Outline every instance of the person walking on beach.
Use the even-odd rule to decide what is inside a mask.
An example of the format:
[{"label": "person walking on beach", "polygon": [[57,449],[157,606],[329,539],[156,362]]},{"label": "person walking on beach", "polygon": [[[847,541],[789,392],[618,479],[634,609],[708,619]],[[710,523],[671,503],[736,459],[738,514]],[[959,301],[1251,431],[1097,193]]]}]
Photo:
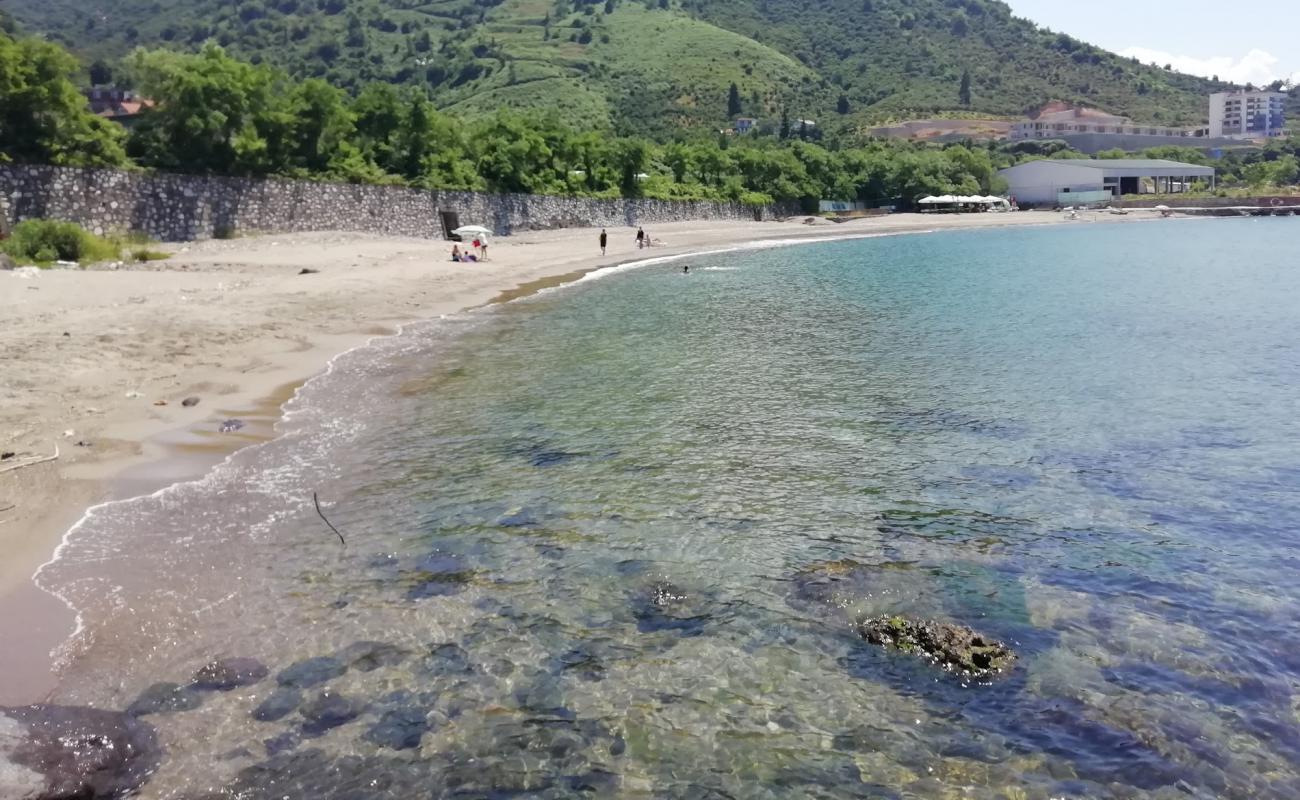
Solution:
[{"label": "person walking on beach", "polygon": [[637,245],[638,249],[640,249],[644,246],[644,242],[645,236],[643,229],[639,227],[635,238]]},{"label": "person walking on beach", "polygon": [[602,257],[606,254],[607,238],[607,233],[605,229],[602,229],[599,236],[599,243]]}]

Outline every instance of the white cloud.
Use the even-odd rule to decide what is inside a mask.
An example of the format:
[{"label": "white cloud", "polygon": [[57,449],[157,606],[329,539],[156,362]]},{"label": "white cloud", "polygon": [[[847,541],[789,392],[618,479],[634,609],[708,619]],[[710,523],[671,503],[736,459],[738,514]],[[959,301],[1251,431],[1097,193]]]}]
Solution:
[{"label": "white cloud", "polygon": [[1300,83],[1300,72],[1289,74],[1277,67],[1281,60],[1265,50],[1253,49],[1241,57],[1221,56],[1205,58],[1173,54],[1163,51],[1140,47],[1129,47],[1119,52],[1121,56],[1138,58],[1143,63],[1155,63],[1162,66],[1169,64],[1177,71],[1208,77],[1217,75],[1220,79],[1240,84],[1252,83],[1256,85],[1264,85],[1281,78]]}]

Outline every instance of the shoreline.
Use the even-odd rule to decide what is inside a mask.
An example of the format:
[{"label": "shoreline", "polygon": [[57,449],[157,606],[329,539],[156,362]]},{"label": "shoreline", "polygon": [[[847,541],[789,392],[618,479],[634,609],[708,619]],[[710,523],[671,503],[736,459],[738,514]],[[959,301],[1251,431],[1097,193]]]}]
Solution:
[{"label": "shoreline", "polygon": [[[609,256],[572,256],[592,248],[598,229],[527,232],[494,242],[491,262],[464,264],[441,261],[449,243],[341,233],[299,234],[181,246],[172,260],[153,267],[115,272],[50,273],[27,282],[0,275],[2,292],[18,301],[0,320],[17,338],[16,376],[25,362],[88,362],[63,383],[30,363],[33,376],[51,378],[55,388],[31,391],[14,414],[6,401],[0,433],[12,436],[19,459],[42,454],[40,442],[58,441],[62,459],[0,475],[0,505],[16,504],[0,521],[0,544],[8,555],[0,575],[0,639],[8,643],[0,654],[0,705],[33,702],[48,696],[59,685],[52,652],[74,633],[75,611],[38,584],[39,569],[55,560],[94,507],[153,493],[201,476],[242,448],[275,438],[286,402],[339,356],[422,321],[519,299],[626,267],[728,251],[925,232],[1066,224],[1072,220],[1046,211],[1001,215],[898,215],[835,223],[705,221],[656,226],[649,232],[665,243],[648,253],[632,248],[630,229],[613,231]],[[145,339],[98,364],[95,345],[67,348],[70,329],[91,322]],[[191,327],[183,313],[156,332],[146,328],[167,313],[148,308],[176,300],[212,297],[212,319]],[[93,389],[95,406],[69,405],[59,414],[49,400]],[[1154,214],[1119,218],[1089,213],[1076,222],[1137,222],[1159,218]],[[226,417],[243,419],[248,425],[234,435],[215,432]],[[106,370],[125,372],[105,392]],[[179,403],[188,394],[201,398],[192,409]],[[323,274],[298,275],[297,268],[311,265]],[[270,303],[255,303],[258,289],[271,295]],[[94,342],[113,342],[115,333],[99,333]],[[168,341],[168,334],[184,337],[180,346]],[[446,293],[428,301],[432,287]],[[104,300],[120,300],[104,312]]]}]

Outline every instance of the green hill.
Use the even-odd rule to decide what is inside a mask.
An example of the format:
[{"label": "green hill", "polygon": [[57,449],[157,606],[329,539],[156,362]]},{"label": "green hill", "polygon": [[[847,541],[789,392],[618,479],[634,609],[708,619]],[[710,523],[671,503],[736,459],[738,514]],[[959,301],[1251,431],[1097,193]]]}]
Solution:
[{"label": "green hill", "polygon": [[[62,43],[87,60],[104,59],[110,66],[137,45],[192,50],[212,38],[236,56],[277,65],[296,77],[320,77],[350,90],[375,81],[422,85],[440,107],[470,117],[502,107],[554,109],[576,127],[611,127],[663,137],[682,127],[718,127],[729,118],[728,87],[737,86],[741,113],[762,118],[810,117],[831,130],[861,130],[871,123],[914,116],[972,114],[1017,116],[1052,99],[1084,102],[1143,121],[1188,125],[1203,120],[1206,93],[1225,85],[1136,63],[1017,18],[998,0],[430,0],[97,0],[6,0],[7,10],[24,29]],[[969,73],[969,94],[962,93],[963,73]]]}]

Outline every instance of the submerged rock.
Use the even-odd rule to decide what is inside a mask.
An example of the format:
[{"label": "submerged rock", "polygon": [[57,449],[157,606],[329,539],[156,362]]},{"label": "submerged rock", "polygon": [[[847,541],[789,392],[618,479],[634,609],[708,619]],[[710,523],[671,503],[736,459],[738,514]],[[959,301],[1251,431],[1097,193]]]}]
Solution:
[{"label": "submerged rock", "polygon": [[0,707],[0,796],[7,798],[73,798],[89,800],[124,796],[137,790],[160,764],[161,753],[153,727],[124,713],[90,708],[38,704],[14,708]]},{"label": "submerged rock", "polygon": [[965,626],[931,620],[917,622],[898,616],[882,616],[859,622],[858,629],[861,636],[870,643],[925,658],[946,670],[977,678],[995,676],[1009,670],[1017,656],[1005,643],[990,639]]},{"label": "submerged rock", "polygon": [[282,718],[297,709],[302,700],[302,695],[299,690],[289,687],[281,687],[272,692],[252,713],[253,717],[260,721],[274,721]]},{"label": "submerged rock", "polygon": [[428,713],[425,709],[417,707],[404,707],[387,711],[380,717],[379,721],[364,734],[365,739],[380,746],[395,750],[412,749],[418,747],[424,734],[431,727],[428,718]]},{"label": "submerged rock", "polygon": [[318,735],[329,729],[348,723],[360,715],[364,710],[364,704],[339,693],[326,689],[302,707],[301,713],[307,721],[303,727],[304,733],[311,735]]},{"label": "submerged rock", "polygon": [[452,642],[431,645],[428,653],[420,662],[419,671],[427,675],[440,677],[444,676],[465,675],[473,672],[474,668],[467,651]]},{"label": "submerged rock", "polygon": [[203,698],[189,686],[183,687],[174,683],[160,682],[152,685],[143,691],[135,701],[127,707],[126,712],[130,717],[191,710],[200,707]]},{"label": "submerged rock", "polygon": [[282,686],[305,688],[317,685],[342,675],[347,671],[347,665],[336,658],[324,656],[306,659],[296,662],[277,674],[277,682]]},{"label": "submerged rock", "polygon": [[364,672],[370,672],[380,668],[399,664],[410,655],[409,651],[391,643],[363,640],[349,645],[338,653],[338,658],[349,666]]},{"label": "submerged rock", "polygon": [[214,661],[206,665],[196,672],[192,684],[195,688],[208,690],[227,691],[235,688],[252,685],[266,678],[269,673],[268,668],[258,660],[251,658],[227,658]]},{"label": "submerged rock", "polygon": [[633,599],[633,611],[637,621],[638,630],[643,633],[663,631],[676,631],[686,636],[700,635],[711,616],[701,604],[700,599],[668,581],[660,579],[647,587]]}]

